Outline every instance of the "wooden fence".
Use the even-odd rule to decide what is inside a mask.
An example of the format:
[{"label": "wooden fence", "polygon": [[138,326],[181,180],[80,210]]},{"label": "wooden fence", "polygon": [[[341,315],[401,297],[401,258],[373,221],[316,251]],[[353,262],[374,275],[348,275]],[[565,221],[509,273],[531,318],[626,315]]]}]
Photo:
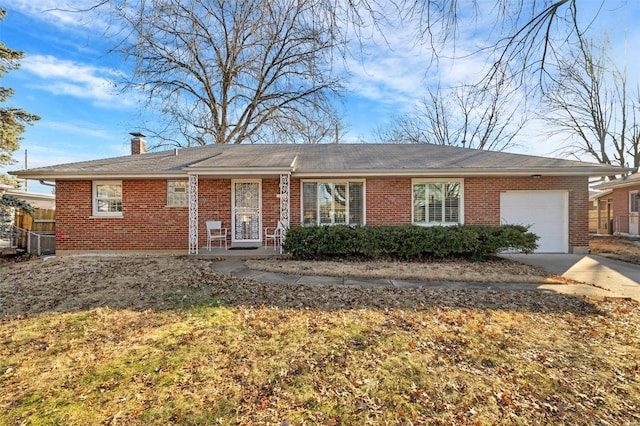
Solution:
[{"label": "wooden fence", "polygon": [[35,232],[55,232],[55,209],[34,209],[32,215],[28,215],[21,210],[17,208],[15,219],[15,225],[21,228]]},{"label": "wooden fence", "polygon": [[23,230],[31,232],[19,232],[16,236],[15,245],[19,248],[35,252],[39,254],[51,254],[55,252],[55,209],[34,209],[31,216],[17,208],[15,218],[15,225]]}]

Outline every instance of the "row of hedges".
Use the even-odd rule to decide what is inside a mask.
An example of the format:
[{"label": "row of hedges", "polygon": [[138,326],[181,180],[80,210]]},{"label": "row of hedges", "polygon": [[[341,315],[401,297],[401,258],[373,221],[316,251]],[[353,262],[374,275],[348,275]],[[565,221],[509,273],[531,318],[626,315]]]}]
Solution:
[{"label": "row of hedges", "polygon": [[451,257],[465,257],[474,260],[481,260],[507,249],[514,249],[527,253],[533,252],[537,246],[538,236],[529,232],[527,227],[518,225],[484,226],[467,225],[423,227],[411,225],[397,226],[378,226],[351,227],[342,225],[338,226],[291,227],[287,232],[283,247],[284,251],[299,259],[328,259],[332,258],[353,259],[370,259],[391,258],[405,260],[421,260]]}]

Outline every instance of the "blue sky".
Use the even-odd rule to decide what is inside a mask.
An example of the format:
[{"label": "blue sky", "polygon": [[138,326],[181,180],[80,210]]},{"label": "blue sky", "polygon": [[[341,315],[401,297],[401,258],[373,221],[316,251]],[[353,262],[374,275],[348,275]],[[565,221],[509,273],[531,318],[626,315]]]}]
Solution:
[{"label": "blue sky", "polygon": [[[129,153],[129,132],[137,130],[139,112],[136,103],[130,96],[114,93],[110,80],[127,71],[120,58],[106,54],[111,42],[101,37],[106,23],[98,19],[60,11],[67,5],[75,6],[86,4],[88,0],[0,0],[0,6],[8,10],[8,16],[0,24],[0,38],[8,47],[26,52],[20,69],[7,74],[1,81],[2,86],[14,88],[16,93],[7,103],[43,117],[24,133],[20,150],[13,156],[19,163],[0,170],[0,172],[24,168],[24,149],[28,150],[28,167],[35,167],[124,155]],[[367,55],[363,60],[350,59],[349,68],[351,72],[345,106],[348,141],[369,140],[374,128],[388,121],[397,113],[407,111],[424,96],[424,86],[436,83],[453,85],[474,80],[483,66],[483,59],[477,56],[454,61],[442,60],[437,73],[424,73],[430,64],[428,52],[415,48],[413,28],[387,32],[385,41],[376,36],[364,46]],[[620,63],[627,63],[630,83],[638,84],[640,72],[635,46],[640,43],[640,30],[635,24],[640,16],[640,2],[609,0],[593,26],[591,36],[608,33]],[[510,151],[528,154],[554,156],[558,142],[542,135],[541,125],[531,121],[522,137],[527,142]],[[478,33],[475,25],[460,32],[456,51],[458,55],[477,44]],[[585,0],[578,3],[584,7],[584,16],[593,16],[600,0]],[[51,189],[30,181],[29,191],[49,193]],[[479,1],[480,7],[496,3],[487,1]]]}]

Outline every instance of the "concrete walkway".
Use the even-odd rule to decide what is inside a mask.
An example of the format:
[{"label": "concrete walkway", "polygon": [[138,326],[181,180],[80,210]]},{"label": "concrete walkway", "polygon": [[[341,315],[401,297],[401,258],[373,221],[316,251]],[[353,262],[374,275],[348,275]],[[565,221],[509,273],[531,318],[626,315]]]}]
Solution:
[{"label": "concrete walkway", "polygon": [[597,255],[555,254],[509,254],[502,257],[539,267],[552,274],[557,274],[569,279],[593,285],[609,292],[618,297],[625,297],[640,301],[640,266]]},{"label": "concrete walkway", "polygon": [[[247,278],[266,283],[282,283],[308,285],[363,286],[374,287],[390,286],[398,288],[437,288],[460,289],[530,291],[554,292],[570,295],[607,297],[633,297],[626,294],[622,294],[597,286],[591,285],[590,281],[571,278],[577,281],[585,282],[587,284],[543,284],[509,283],[445,282],[416,281],[387,279],[360,279],[345,277],[333,277],[275,273],[253,270],[247,267],[243,257],[227,257],[223,260],[215,263],[215,269],[222,273],[228,273],[240,277]],[[521,259],[517,257],[526,255],[508,255],[508,257],[521,262],[541,267],[553,274],[564,275],[560,271],[569,264],[578,260],[574,257],[551,261],[544,255],[528,255],[529,257]],[[640,301],[640,291],[638,295]]]}]

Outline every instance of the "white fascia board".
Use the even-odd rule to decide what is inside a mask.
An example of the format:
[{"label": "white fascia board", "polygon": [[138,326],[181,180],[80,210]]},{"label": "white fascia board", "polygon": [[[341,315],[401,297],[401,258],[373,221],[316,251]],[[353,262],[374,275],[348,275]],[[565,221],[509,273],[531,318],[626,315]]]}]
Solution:
[{"label": "white fascia board", "polygon": [[614,191],[611,189],[610,189],[603,191],[599,192],[590,196],[589,197],[589,201],[593,201],[607,195],[611,194]]},{"label": "white fascia board", "polygon": [[277,175],[291,173],[291,168],[218,168],[214,169],[208,168],[204,168],[200,169],[196,168],[185,168],[186,175],[192,175],[196,174],[200,176],[249,176],[272,175]]},{"label": "white fascia board", "polygon": [[[49,180],[110,179],[177,179],[186,177],[193,174],[204,176],[258,176],[288,174],[298,178],[337,177],[369,176],[374,177],[392,176],[411,177],[461,177],[484,176],[529,176],[533,175],[550,176],[603,176],[624,172],[623,168],[602,169],[597,167],[544,169],[533,168],[529,169],[504,169],[500,170],[483,168],[473,169],[433,169],[429,170],[419,169],[387,170],[366,169],[340,170],[297,171],[289,167],[267,168],[193,168],[185,167],[181,172],[161,173],[111,173],[103,172],[97,173],[43,172],[15,171],[9,173],[23,179]],[[618,185],[626,186],[640,183],[639,181]]]},{"label": "white fascia board", "polygon": [[602,190],[609,189],[611,190],[621,188],[633,186],[639,186],[640,184],[640,180],[637,180],[629,182],[629,181],[622,183],[607,185],[597,186],[596,189]]},{"label": "white fascia board", "polygon": [[640,175],[631,175],[634,177],[627,177],[627,179],[607,182],[594,186],[594,189],[603,190],[607,189],[612,190],[618,188],[622,188],[624,187],[640,185]]},{"label": "white fascia board", "polygon": [[46,200],[55,200],[55,194],[47,194],[30,192],[26,192],[18,190],[9,190],[5,193],[19,198],[31,199]]},{"label": "white fascia board", "polygon": [[117,173],[82,173],[78,174],[64,173],[19,173],[14,172],[13,174],[22,179],[44,180],[48,181],[65,180],[84,180],[107,179],[187,179],[187,173],[171,173],[163,174],[159,173],[147,174]]},{"label": "white fascia board", "polygon": [[383,177],[395,176],[408,177],[464,177],[487,176],[530,176],[534,175],[549,176],[604,176],[612,173],[612,170],[605,171],[589,168],[583,169],[519,169],[507,170],[485,169],[458,169],[424,170],[420,169],[412,170],[356,170],[312,171],[296,172],[291,175],[297,178],[330,177],[345,177],[360,176]]}]

